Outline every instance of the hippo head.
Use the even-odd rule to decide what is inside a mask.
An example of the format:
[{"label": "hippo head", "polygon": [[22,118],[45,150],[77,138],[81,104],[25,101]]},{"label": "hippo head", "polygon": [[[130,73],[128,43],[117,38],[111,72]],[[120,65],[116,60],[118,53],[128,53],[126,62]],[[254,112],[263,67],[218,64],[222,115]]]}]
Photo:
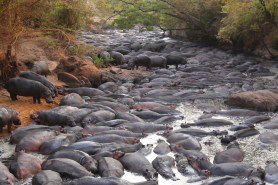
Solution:
[{"label": "hippo head", "polygon": [[81,162],[85,168],[94,173],[95,172],[97,171],[96,161],[93,160],[95,159],[85,157],[81,160],[83,161]]},{"label": "hippo head", "polygon": [[151,169],[152,170],[146,169],[144,173],[143,174],[143,175],[148,181],[153,180],[157,180],[158,176],[158,174],[155,170]]},{"label": "hippo head", "polygon": [[19,115],[17,115],[14,120],[14,122],[13,120],[14,125],[21,125],[21,121]]},{"label": "hippo head", "polygon": [[125,155],[125,153],[121,151],[115,151],[113,155],[113,158],[117,160],[118,160]]},{"label": "hippo head", "polygon": [[140,142],[140,139],[139,139],[135,137],[136,138],[134,138],[128,142],[126,143],[129,144],[135,144]]},{"label": "hippo head", "polygon": [[47,103],[53,103],[54,100],[53,100],[51,92],[49,90],[47,91],[43,94],[43,98],[45,99]]}]

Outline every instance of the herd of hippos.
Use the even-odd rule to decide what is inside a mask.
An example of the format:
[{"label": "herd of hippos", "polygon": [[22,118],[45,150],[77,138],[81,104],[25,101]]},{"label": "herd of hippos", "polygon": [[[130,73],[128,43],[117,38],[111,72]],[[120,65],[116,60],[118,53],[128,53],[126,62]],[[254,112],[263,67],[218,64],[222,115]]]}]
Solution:
[{"label": "herd of hippos", "polygon": [[[221,75],[221,68],[218,73],[208,70],[202,71],[205,73],[193,73],[186,67],[184,58],[176,55],[160,56],[151,56],[141,55],[134,58],[127,66],[132,68],[142,66],[152,70],[152,75],[135,81],[105,82],[97,88],[84,87],[70,88],[65,89],[66,94],[61,100],[59,106],[52,109],[31,114],[32,123],[25,127],[19,127],[11,133],[9,141],[15,148],[15,153],[8,163],[0,162],[0,185],[7,185],[14,184],[23,179],[32,178],[32,185],[155,185],[159,175],[172,181],[178,181],[181,185],[189,183],[179,180],[172,168],[176,168],[181,175],[188,177],[194,177],[191,182],[195,181],[205,185],[250,185],[270,183],[278,185],[278,167],[274,161],[268,161],[265,168],[255,167],[243,161],[245,154],[237,140],[260,134],[253,124],[269,121],[270,117],[263,113],[247,109],[213,110],[209,104],[201,106],[208,108],[203,115],[193,123],[178,122],[185,116],[177,109],[180,103],[200,92],[205,81],[209,85],[220,83],[224,79],[232,84],[236,78],[225,78],[217,80],[210,80],[210,77]],[[54,98],[58,96],[58,89],[45,77],[32,71],[21,72],[19,77],[10,79],[4,86],[9,93],[12,101],[16,101],[19,96],[33,97],[33,103],[40,103],[42,98],[48,103],[52,103]],[[201,140],[208,136],[218,138],[227,149],[217,153],[212,161],[202,150]],[[11,132],[11,125],[21,125],[19,114],[9,107],[0,107],[0,130],[6,125]],[[145,178],[144,182],[133,183],[121,178],[128,171]],[[155,145],[145,145],[140,141],[152,134],[156,134],[165,139],[159,139]],[[246,119],[243,123],[238,125],[229,120],[220,118],[214,118],[215,115],[245,117]],[[278,135],[261,134],[259,139],[264,143],[278,142]],[[111,52],[109,56],[115,59],[116,63],[123,68],[122,57],[118,52]],[[149,161],[147,157],[152,151],[157,156],[153,161]],[[105,58],[109,55],[103,51],[99,56]],[[44,156],[43,160],[37,157],[34,153],[38,153]],[[177,68],[167,68],[167,65],[175,65]],[[207,81],[198,80],[201,75],[203,80],[206,75]],[[199,89],[189,88],[191,86],[199,86]],[[219,61],[214,61],[207,66],[215,64]],[[185,81],[184,86],[177,81]],[[201,64],[200,70],[206,66]],[[209,130],[205,128],[212,128],[215,130]],[[183,65],[178,68],[179,63]]]}]

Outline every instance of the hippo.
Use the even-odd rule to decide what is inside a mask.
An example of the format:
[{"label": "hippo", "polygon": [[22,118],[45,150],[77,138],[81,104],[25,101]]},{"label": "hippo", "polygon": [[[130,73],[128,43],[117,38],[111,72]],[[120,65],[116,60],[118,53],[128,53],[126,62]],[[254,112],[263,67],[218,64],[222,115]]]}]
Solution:
[{"label": "hippo", "polygon": [[120,65],[124,64],[124,58],[123,54],[120,53],[115,51],[111,51],[113,52],[110,52],[110,55],[113,60],[113,64],[116,65]]},{"label": "hippo", "polygon": [[159,125],[150,123],[134,122],[133,123],[129,122],[130,123],[126,123],[118,125],[117,128],[123,128],[136,133],[152,133],[158,131],[163,131],[172,129],[173,128],[167,125]]},{"label": "hippo", "polygon": [[277,129],[278,127],[278,117],[276,117],[270,120],[270,121],[265,123],[264,125],[263,123],[263,128],[268,129]]},{"label": "hippo", "polygon": [[276,134],[273,132],[265,132],[261,134],[260,133],[259,139],[262,143],[269,144],[273,144],[278,142],[278,134]]},{"label": "hippo", "polygon": [[116,119],[112,120],[99,122],[94,125],[99,126],[101,126],[114,127],[118,125],[127,123],[130,121],[123,119]]},{"label": "hippo", "polygon": [[119,177],[119,178],[123,176],[124,174],[124,169],[122,164],[117,160],[110,157],[104,157],[99,160],[98,161],[98,166],[99,172],[102,178],[103,177]]},{"label": "hippo", "polygon": [[7,125],[7,129],[10,134],[11,130],[12,124],[17,125],[21,125],[21,123],[19,115],[16,111],[11,108],[7,107],[0,107],[0,132],[2,132],[4,126]]},{"label": "hippo", "polygon": [[265,181],[272,184],[278,184],[278,167],[275,161],[268,161],[266,162],[265,173]]},{"label": "hippo", "polygon": [[98,178],[86,176],[85,177],[79,178],[64,184],[65,185],[134,185],[126,181],[116,177],[106,177]]},{"label": "hippo", "polygon": [[224,176],[229,175],[227,176],[241,177],[248,176],[256,169],[251,166],[242,162],[231,162],[216,164],[212,164],[209,160],[208,158],[202,158],[198,157],[196,158],[191,157],[187,157],[189,161],[189,163],[192,167],[194,169],[198,172],[202,172],[203,170],[208,171],[210,175],[215,176]]},{"label": "hippo", "polygon": [[0,184],[7,185],[5,184],[9,185],[13,185],[16,180],[15,176],[11,173],[10,172],[8,168],[0,161]]},{"label": "hippo", "polygon": [[45,170],[51,170],[59,173],[59,174],[68,176],[74,178],[80,178],[86,176],[92,176],[92,173],[88,171],[82,166],[80,164],[73,160],[65,158],[53,158],[55,159],[50,159],[46,161],[42,164],[42,169]]},{"label": "hippo", "polygon": [[107,121],[112,120],[117,116],[112,112],[104,110],[100,110],[100,111],[93,112],[87,115],[82,121],[82,126],[84,127],[91,124],[92,125],[102,121]]},{"label": "hippo", "polygon": [[21,139],[22,139],[26,136],[30,134],[35,134],[35,132],[40,132],[46,130],[51,131],[51,130],[59,132],[61,129],[61,127],[59,126],[55,126],[51,127],[43,125],[37,125],[31,124],[25,127],[18,128],[11,134],[10,141],[11,144],[15,144],[19,143]]},{"label": "hippo", "polygon": [[260,123],[264,121],[267,121],[271,118],[268,116],[261,115],[259,116],[253,116],[243,122],[243,124],[249,125],[252,124],[256,124]]},{"label": "hippo", "polygon": [[166,56],[167,61],[167,65],[175,65],[177,70],[178,66],[178,65],[183,64],[185,64],[186,60],[185,62],[184,58],[175,54],[170,54]]},{"label": "hippo", "polygon": [[46,111],[42,112],[35,113],[32,115],[32,119],[34,119],[37,123],[46,125],[51,126],[57,125],[62,126],[69,126],[73,127],[77,125],[76,124],[73,118],[69,116],[60,114],[52,111]]},{"label": "hippo", "polygon": [[44,155],[48,155],[60,149],[61,147],[70,145],[71,144],[76,141],[77,138],[76,137],[74,134],[69,134],[65,135],[62,135],[58,136],[55,138],[51,140],[44,142],[40,147],[39,152]]},{"label": "hippo", "polygon": [[120,143],[124,143],[131,144],[138,143],[140,140],[138,138],[132,137],[123,137],[118,135],[112,134],[107,134],[105,135],[99,135],[86,137],[80,140],[81,141],[90,141],[100,143],[113,143],[111,142]]},{"label": "hippo", "polygon": [[155,168],[160,175],[166,179],[170,179],[174,181],[179,180],[176,176],[174,172],[173,172],[171,168],[175,166],[175,159],[171,157],[167,156],[157,156],[152,162],[153,167]]},{"label": "hippo", "polygon": [[38,74],[43,75],[46,77],[47,77],[47,75],[51,74],[51,72],[48,66],[47,62],[43,61],[39,61],[35,63],[34,64],[31,69],[31,71]]},{"label": "hippo", "polygon": [[158,140],[158,144],[157,145],[154,149],[153,152],[159,155],[163,155],[167,154],[171,152],[170,146],[163,140]]},{"label": "hippo", "polygon": [[237,138],[243,138],[253,136],[259,134],[259,131],[253,126],[254,127],[250,127],[239,130],[234,133],[234,136]]},{"label": "hippo", "polygon": [[45,99],[47,103],[53,103],[53,99],[51,93],[51,91],[45,86],[41,83],[36,81],[23,78],[16,77],[9,80],[8,81],[4,86],[10,94],[12,101],[16,101],[17,99],[17,95],[22,96],[33,97],[33,102],[36,103],[38,102],[39,104],[41,103],[40,99],[43,98]]},{"label": "hippo", "polygon": [[75,150],[79,150],[84,152],[90,155],[94,155],[96,152],[100,150],[100,149],[103,145],[100,143],[93,142],[89,141],[79,141],[81,142],[77,142],[70,145],[66,147],[62,148],[62,150],[69,151]]},{"label": "hippo", "polygon": [[228,116],[234,116],[243,117],[256,116],[260,116],[260,113],[259,112],[245,109],[230,109],[232,110],[220,111],[216,112],[216,114],[218,114]]},{"label": "hippo", "polygon": [[190,166],[188,162],[187,157],[185,157],[180,154],[175,154],[175,158],[177,170],[183,175],[186,176],[194,174],[194,171]]},{"label": "hippo", "polygon": [[73,106],[77,105],[76,106],[85,104],[85,100],[83,99],[82,98],[79,94],[75,93],[71,93],[67,95],[62,98],[59,105],[62,106]]},{"label": "hippo", "polygon": [[139,67],[139,66],[143,66],[146,67],[146,70],[149,70],[151,66],[151,61],[150,57],[149,57],[145,55],[139,55],[137,56],[133,59],[131,63],[132,67],[133,70],[136,66],[137,71]]},{"label": "hippo", "polygon": [[101,51],[98,55],[98,57],[105,60],[109,60],[111,58],[110,54],[106,51]]},{"label": "hippo", "polygon": [[238,146],[232,145],[232,146],[227,149],[227,150],[220,152],[216,153],[215,157],[214,158],[214,162],[215,164],[226,163],[238,162],[242,162],[244,158],[244,154],[245,154]]},{"label": "hippo", "polygon": [[192,124],[188,124],[188,125],[193,126],[200,126],[204,127],[217,126],[222,126],[233,125],[233,123],[229,121],[223,119],[209,118],[207,119],[197,120],[196,122]]},{"label": "hippo", "polygon": [[114,158],[119,160],[122,164],[125,169],[134,173],[136,173],[142,175],[148,180],[156,180],[158,176],[158,174],[155,170],[152,165],[142,154],[138,153],[126,153],[122,156],[117,156],[117,152],[114,157]]},{"label": "hippo", "polygon": [[92,112],[92,110],[88,108],[80,108],[69,106],[59,106],[54,108],[50,110],[47,111],[51,111],[62,115],[71,117],[73,118],[75,123],[77,124],[81,124],[82,120],[90,113]]},{"label": "hippo", "polygon": [[50,140],[56,137],[58,133],[54,131],[48,130],[44,130],[33,133],[31,131],[31,133],[22,138],[16,146],[15,151],[17,152],[23,150],[27,152],[34,152],[39,151],[40,146],[45,142]]},{"label": "hippo", "polygon": [[151,144],[146,144],[148,145],[143,145],[143,147],[137,151],[139,153],[145,156],[149,155],[150,154],[151,154],[153,147],[153,145]]},{"label": "hippo", "polygon": [[87,96],[91,97],[96,96],[102,96],[106,94],[102,91],[102,90],[94,88],[84,87],[80,87],[76,88],[66,88],[65,91],[67,93],[76,93],[80,95],[81,96]]},{"label": "hippo", "polygon": [[167,68],[167,59],[165,57],[161,56],[151,56],[150,58],[151,62],[150,64],[150,68],[157,67],[163,68]]},{"label": "hippo", "polygon": [[36,157],[30,154],[25,153],[24,151],[21,151],[17,153],[16,152],[15,159],[11,164],[10,167],[10,171],[19,179],[25,179],[29,177],[31,177],[41,171],[41,167],[42,161]]},{"label": "hippo", "polygon": [[141,122],[141,123],[145,122],[144,120],[133,114],[125,112],[119,112],[116,114],[116,118],[119,119],[128,121],[133,122]]},{"label": "hippo", "polygon": [[99,102],[97,103],[100,104],[104,106],[110,107],[112,109],[117,112],[125,112],[129,111],[129,107],[123,104],[114,102],[104,101]]},{"label": "hippo", "polygon": [[73,160],[77,162],[84,167],[89,171],[93,173],[96,173],[98,170],[98,164],[96,160],[86,153],[82,151],[78,150],[70,150],[72,151],[64,150],[60,150],[62,151],[58,151],[52,154],[48,157],[48,161],[50,159],[61,158],[65,158]]},{"label": "hippo", "polygon": [[162,115],[153,111],[147,110],[143,110],[141,111],[132,111],[131,113],[137,116],[142,119],[149,120],[155,120],[160,118],[164,116],[165,115]]},{"label": "hippo", "polygon": [[27,71],[25,72],[21,72],[19,76],[20,77],[25,78],[31,80],[37,81],[41,83],[45,86],[51,91],[52,95],[53,98],[58,96],[58,91],[56,87],[48,80],[45,77],[31,71]]},{"label": "hippo", "polygon": [[[220,135],[225,135],[226,133],[226,131],[205,131],[200,129],[188,128],[181,128],[183,129],[178,129],[173,132],[176,133],[182,133],[197,137],[215,136]],[[188,124],[183,124],[186,125]]]},{"label": "hippo", "polygon": [[46,184],[51,185],[49,184],[54,185],[61,185],[63,184],[62,179],[59,173],[49,170],[44,170],[35,175],[32,179],[32,185],[48,185]]},{"label": "hippo", "polygon": [[140,133],[136,133],[126,130],[106,130],[108,131],[103,131],[95,133],[95,135],[107,135],[112,134],[124,137],[135,137],[140,138],[146,136],[146,134]]}]

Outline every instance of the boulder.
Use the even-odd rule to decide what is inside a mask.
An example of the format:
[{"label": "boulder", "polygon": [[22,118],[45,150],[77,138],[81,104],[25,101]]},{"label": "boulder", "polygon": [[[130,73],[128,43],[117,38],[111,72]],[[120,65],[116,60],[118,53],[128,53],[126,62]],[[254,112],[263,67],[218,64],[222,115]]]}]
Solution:
[{"label": "boulder", "polygon": [[244,108],[247,108],[255,110],[264,111],[272,111],[274,112],[278,110],[278,95],[277,91],[264,90],[261,90],[257,91],[251,91],[236,93],[231,95],[225,102],[227,104],[232,106],[236,106]]}]

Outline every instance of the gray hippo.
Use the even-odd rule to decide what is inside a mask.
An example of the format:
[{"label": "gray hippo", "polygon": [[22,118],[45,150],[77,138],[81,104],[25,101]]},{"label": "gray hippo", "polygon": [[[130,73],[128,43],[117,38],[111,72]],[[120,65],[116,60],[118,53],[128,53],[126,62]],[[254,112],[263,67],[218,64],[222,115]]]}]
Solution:
[{"label": "gray hippo", "polygon": [[45,125],[52,126],[56,125],[63,126],[69,126],[73,127],[77,125],[76,124],[73,118],[69,116],[61,114],[51,111],[43,111],[45,112],[40,112],[32,114],[32,119],[36,121],[38,123]]},{"label": "gray hippo", "polygon": [[76,141],[77,137],[75,134],[69,134],[65,135],[60,135],[53,139],[45,142],[40,146],[39,152],[44,155],[48,155],[53,153],[61,148],[61,147],[70,145],[71,144]]},{"label": "gray hippo", "polygon": [[29,80],[24,78],[12,78],[4,86],[10,94],[12,101],[16,101],[17,99],[17,95],[22,96],[33,97],[33,102],[36,103],[38,102],[39,104],[41,103],[40,99],[43,98],[45,99],[47,103],[51,103],[53,102],[52,95],[51,91],[45,86],[41,83],[33,80]]},{"label": "gray hippo", "polygon": [[64,105],[71,106],[77,106],[85,104],[85,100],[83,99],[82,98],[79,94],[75,93],[71,93],[67,95],[62,98],[59,105],[62,106],[66,106]]},{"label": "gray hippo", "polygon": [[17,153],[16,152],[15,159],[11,164],[10,167],[10,171],[19,179],[25,179],[29,177],[31,177],[41,171],[41,167],[42,161],[36,157],[30,154],[25,153],[24,151],[21,151]]},{"label": "gray hippo", "polygon": [[72,150],[70,151],[66,150],[62,150],[54,153],[49,156],[48,159],[63,158],[65,158],[73,160],[77,162],[81,165],[85,167],[88,171],[95,173],[98,171],[98,163],[96,160],[86,153],[82,151],[78,150]]},{"label": "gray hippo", "polygon": [[46,161],[42,164],[42,169],[45,170],[51,170],[68,176],[74,178],[80,178],[86,176],[92,176],[92,173],[91,173],[85,169],[85,168],[75,161],[70,159],[64,158],[56,158],[54,159],[50,159]]},{"label": "gray hippo", "polygon": [[124,156],[118,156],[115,154],[114,158],[119,160],[123,165],[126,170],[142,175],[148,180],[156,180],[158,175],[157,173],[150,162],[141,154],[139,153],[126,153],[122,155]]},{"label": "gray hippo", "polygon": [[21,125],[21,123],[20,118],[18,113],[12,109],[8,107],[0,107],[0,132],[2,132],[4,126],[7,125],[9,134],[11,132],[11,128],[12,124],[17,125]]},{"label": "gray hippo", "polygon": [[132,67],[133,70],[136,66],[136,69],[138,69],[140,65],[141,66],[146,67],[147,70],[149,70],[151,65],[151,61],[150,57],[149,57],[145,55],[139,55],[137,56],[133,59],[131,63]]},{"label": "gray hippo", "polygon": [[175,159],[171,157],[167,156],[157,156],[152,162],[153,167],[155,168],[160,175],[167,179],[170,179],[174,181],[178,180],[178,179],[175,174],[172,170],[171,168],[175,166]]},{"label": "gray hippo", "polygon": [[62,179],[59,173],[55,172],[51,170],[44,170],[35,175],[32,179],[32,185],[48,185],[46,184],[51,185],[49,184],[54,185],[61,185],[63,184]]},{"label": "gray hippo", "polygon": [[1,185],[3,182],[3,185],[12,185],[14,184],[16,180],[15,176],[11,173],[10,172],[8,168],[0,161],[0,181]]},{"label": "gray hippo", "polygon": [[31,71],[41,75],[44,75],[46,78],[48,74],[49,75],[51,72],[47,63],[48,62],[43,61],[39,61],[37,62],[32,66]]},{"label": "gray hippo", "polygon": [[116,65],[120,65],[124,64],[124,58],[123,54],[120,53],[115,51],[111,51],[113,52],[110,52],[110,55],[113,60],[113,64]]},{"label": "gray hippo", "polygon": [[43,130],[33,133],[32,132],[27,135],[20,140],[19,142],[16,146],[15,151],[18,152],[22,150],[26,151],[27,152],[34,152],[39,151],[40,146],[45,142],[50,140],[56,137],[58,133],[56,131],[50,130]]},{"label": "gray hippo", "polygon": [[151,60],[150,67],[152,68],[154,67],[167,68],[167,59],[165,57],[161,56],[151,56],[150,59]]},{"label": "gray hippo", "polygon": [[126,181],[119,178],[113,177],[105,177],[99,178],[86,176],[86,177],[79,178],[64,184],[65,185],[134,185]]},{"label": "gray hippo", "polygon": [[49,89],[52,93],[52,94],[53,99],[54,97],[58,96],[58,91],[56,87],[48,80],[45,77],[31,71],[27,71],[25,72],[21,72],[19,76],[20,77],[25,78],[31,80],[37,81],[41,83],[48,88],[49,88]]},{"label": "gray hippo", "polygon": [[98,160],[98,164],[99,173],[100,173],[102,177],[122,177],[124,174],[124,169],[121,163],[117,160],[110,157],[104,157]]}]

